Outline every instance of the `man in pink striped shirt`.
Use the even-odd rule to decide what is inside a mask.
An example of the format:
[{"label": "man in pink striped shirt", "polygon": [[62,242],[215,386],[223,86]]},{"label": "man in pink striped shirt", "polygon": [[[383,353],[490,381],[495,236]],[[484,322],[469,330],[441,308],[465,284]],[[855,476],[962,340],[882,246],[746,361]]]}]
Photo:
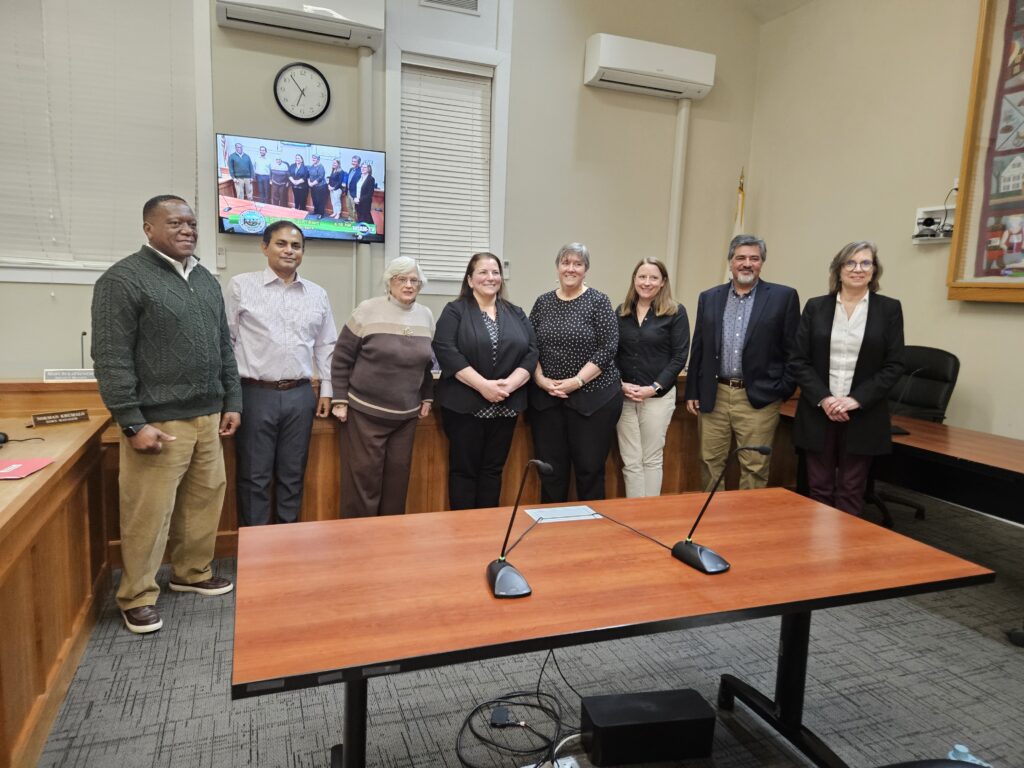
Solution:
[{"label": "man in pink striped shirt", "polygon": [[[298,519],[302,501],[304,477],[314,414],[321,418],[329,417],[332,388],[330,377],[331,358],[338,333],[325,289],[298,274],[304,250],[304,235],[292,222],[281,220],[265,228],[261,248],[268,261],[265,270],[235,275],[228,284],[225,301],[229,329],[242,383],[243,406],[247,413],[246,427],[237,436],[237,495],[240,525],[260,525],[272,522],[293,522]],[[313,392],[312,378],[320,378],[319,392]]]}]

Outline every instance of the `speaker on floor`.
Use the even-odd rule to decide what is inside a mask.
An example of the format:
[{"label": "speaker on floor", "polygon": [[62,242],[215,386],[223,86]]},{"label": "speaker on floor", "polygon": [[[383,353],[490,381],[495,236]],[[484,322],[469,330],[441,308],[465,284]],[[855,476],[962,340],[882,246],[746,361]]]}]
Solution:
[{"label": "speaker on floor", "polygon": [[715,712],[696,690],[686,689],[584,697],[581,702],[581,740],[590,760],[596,766],[616,765],[707,757],[711,755],[715,720]]}]

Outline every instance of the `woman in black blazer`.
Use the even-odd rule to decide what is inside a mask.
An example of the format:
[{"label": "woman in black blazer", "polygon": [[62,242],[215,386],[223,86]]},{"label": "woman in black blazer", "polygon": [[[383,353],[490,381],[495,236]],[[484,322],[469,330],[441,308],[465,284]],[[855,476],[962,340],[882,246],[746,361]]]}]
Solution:
[{"label": "woman in black blazer", "polygon": [[830,263],[830,294],[807,301],[798,329],[792,366],[794,378],[801,391],[794,429],[794,444],[804,450],[811,498],[855,515],[860,515],[872,457],[891,452],[890,425],[887,396],[904,369],[902,358],[904,339],[902,308],[899,301],[877,294],[882,269],[874,243],[859,240],[843,247]]},{"label": "woman in black blazer", "polygon": [[349,194],[353,196],[357,217],[357,222],[373,224],[371,209],[374,191],[376,187],[375,180],[372,174],[372,166],[364,163],[361,168],[361,176],[354,190],[349,190]]},{"label": "woman in black blazer", "polygon": [[434,396],[442,411],[443,426],[449,441],[449,500],[451,509],[499,506],[503,469],[512,440],[518,414],[527,406],[527,395],[524,386],[531,378],[537,363],[538,353],[533,328],[522,309],[505,300],[502,264],[495,254],[476,253],[470,260],[459,297],[446,305],[436,325],[433,348],[441,369],[441,377]]}]

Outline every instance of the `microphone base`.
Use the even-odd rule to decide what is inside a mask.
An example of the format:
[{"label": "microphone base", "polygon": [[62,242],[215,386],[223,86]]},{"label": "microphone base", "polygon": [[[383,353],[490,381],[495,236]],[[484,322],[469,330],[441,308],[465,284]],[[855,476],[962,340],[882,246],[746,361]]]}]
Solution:
[{"label": "microphone base", "polygon": [[727,571],[730,567],[730,563],[713,551],[692,541],[684,540],[676,543],[672,549],[672,556],[687,565],[705,574],[713,575]]},{"label": "microphone base", "polygon": [[506,560],[497,559],[487,565],[487,578],[494,597],[499,598],[519,598],[528,596],[532,593],[532,589],[519,571]]}]

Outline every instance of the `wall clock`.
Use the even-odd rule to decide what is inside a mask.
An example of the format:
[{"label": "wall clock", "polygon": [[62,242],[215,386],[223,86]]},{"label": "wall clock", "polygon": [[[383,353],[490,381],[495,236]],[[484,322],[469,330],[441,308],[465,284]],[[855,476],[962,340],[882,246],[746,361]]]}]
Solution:
[{"label": "wall clock", "polygon": [[274,96],[279,106],[286,114],[295,119],[305,121],[316,120],[327,111],[330,101],[330,89],[326,78],[315,66],[301,62],[294,62],[283,67],[277,74],[274,81]]}]

